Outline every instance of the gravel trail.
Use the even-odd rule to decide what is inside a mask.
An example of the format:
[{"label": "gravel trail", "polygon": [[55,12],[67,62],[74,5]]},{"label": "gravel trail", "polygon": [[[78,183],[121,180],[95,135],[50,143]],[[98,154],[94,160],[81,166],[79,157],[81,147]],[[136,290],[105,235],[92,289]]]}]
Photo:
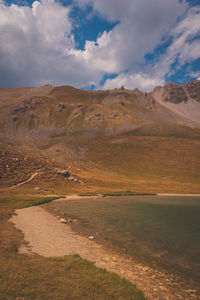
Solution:
[{"label": "gravel trail", "polygon": [[37,176],[43,173],[44,172],[40,172],[38,171],[34,173],[28,178],[28,179],[24,181],[12,186],[8,188],[8,190],[13,189],[14,189],[29,182],[35,178]]}]

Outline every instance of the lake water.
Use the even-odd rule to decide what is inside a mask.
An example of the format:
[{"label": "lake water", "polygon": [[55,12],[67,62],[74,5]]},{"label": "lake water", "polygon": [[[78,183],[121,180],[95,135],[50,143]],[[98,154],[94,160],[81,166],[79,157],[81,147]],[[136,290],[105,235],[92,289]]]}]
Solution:
[{"label": "lake water", "polygon": [[139,262],[145,263],[155,267],[164,269],[170,272],[178,274],[189,280],[200,282],[200,197],[173,196],[120,196],[116,197],[103,197],[99,199],[85,199],[69,201],[53,202],[45,205],[48,210],[53,211],[56,209],[56,214],[68,216],[79,219],[79,224],[73,227],[75,230],[86,235],[94,235],[97,241],[115,249],[122,254],[134,257]]}]

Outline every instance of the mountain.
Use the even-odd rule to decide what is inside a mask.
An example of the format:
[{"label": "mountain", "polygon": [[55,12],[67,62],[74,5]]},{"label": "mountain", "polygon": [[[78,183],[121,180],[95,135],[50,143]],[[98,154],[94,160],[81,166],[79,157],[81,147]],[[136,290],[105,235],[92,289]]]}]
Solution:
[{"label": "mountain", "polygon": [[189,82],[180,86],[174,83],[169,83],[163,87],[156,87],[152,93],[153,98],[158,102],[167,108],[180,116],[187,118],[189,120],[193,121],[200,126],[200,79],[195,81]]},{"label": "mountain", "polygon": [[[145,93],[138,90],[119,89],[103,91],[84,91],[68,86],[54,87],[50,85],[34,88],[0,89],[0,133],[1,167],[1,178],[2,186],[6,187],[24,180],[39,169],[42,173],[27,184],[27,191],[31,184],[39,184],[43,190],[54,193],[78,188],[82,191],[94,191],[122,189],[126,188],[137,191],[200,191],[198,182],[200,162],[199,153],[200,139],[200,81],[196,80],[182,85],[170,83],[163,87],[157,87],[150,93]],[[60,175],[60,169],[66,169],[76,180],[72,182]],[[22,169],[27,169],[23,176]],[[48,187],[50,182],[53,188]]]}]

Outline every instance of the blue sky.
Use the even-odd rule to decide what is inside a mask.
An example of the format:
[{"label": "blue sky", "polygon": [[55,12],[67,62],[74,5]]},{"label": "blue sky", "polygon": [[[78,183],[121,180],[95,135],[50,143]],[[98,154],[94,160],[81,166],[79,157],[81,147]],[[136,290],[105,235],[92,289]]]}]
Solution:
[{"label": "blue sky", "polygon": [[22,0],[10,0],[4,1],[0,0],[0,87],[38,86],[43,84],[62,85],[72,85],[78,88],[91,89],[112,89],[122,85],[131,89],[138,88],[145,91],[151,91],[155,86],[164,84],[170,81],[180,84],[200,77],[200,0],[187,1],[171,0],[166,1],[162,0],[74,0],[57,1],[53,0],[30,1]]}]

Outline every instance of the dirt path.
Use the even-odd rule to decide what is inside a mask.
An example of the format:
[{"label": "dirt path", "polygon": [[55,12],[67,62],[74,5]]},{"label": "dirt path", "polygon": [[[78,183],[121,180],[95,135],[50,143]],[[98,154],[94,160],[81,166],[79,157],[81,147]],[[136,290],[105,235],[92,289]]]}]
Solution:
[{"label": "dirt path", "polygon": [[139,288],[143,290],[147,299],[152,300],[160,299],[165,300],[170,299],[198,299],[196,292],[188,289],[176,281],[173,277],[152,269],[146,266],[135,264],[134,261],[123,258],[105,249],[100,245],[84,237],[79,235],[72,230],[69,225],[60,223],[60,220],[43,209],[42,207],[37,206],[23,209],[16,210],[16,215],[12,216],[11,220],[17,228],[21,230],[24,234],[25,243],[19,248],[19,253],[30,254],[36,253],[46,257],[61,256],[73,254],[78,254],[82,257],[93,262],[98,266],[117,273],[135,283]]},{"label": "dirt path", "polygon": [[8,190],[16,188],[30,181],[34,178],[40,174],[42,174],[42,172],[38,171],[34,173],[28,178],[28,179],[15,185],[8,188]]}]

